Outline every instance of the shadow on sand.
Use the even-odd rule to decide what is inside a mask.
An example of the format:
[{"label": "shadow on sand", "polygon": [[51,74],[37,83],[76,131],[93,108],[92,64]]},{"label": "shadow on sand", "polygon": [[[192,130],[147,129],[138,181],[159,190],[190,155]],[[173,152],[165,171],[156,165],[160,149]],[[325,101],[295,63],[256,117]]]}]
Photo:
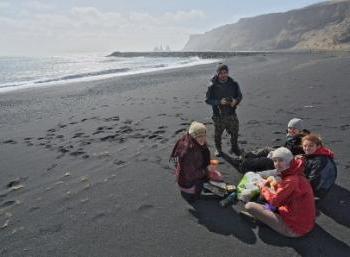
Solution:
[{"label": "shadow on sand", "polygon": [[342,257],[349,256],[350,250],[349,246],[343,242],[337,239],[321,228],[320,226],[316,225],[313,231],[309,234],[304,237],[300,238],[292,239],[283,237],[276,233],[266,226],[260,226],[258,235],[262,241],[268,244],[283,247],[290,247],[296,250],[301,256],[306,257],[317,257],[315,256],[334,257],[332,256]]},{"label": "shadow on sand", "polygon": [[254,244],[257,240],[256,236],[251,227],[250,224],[242,222],[242,220],[233,208],[221,208],[218,204],[218,199],[208,199],[206,200],[199,200],[194,203],[190,203],[194,209],[189,211],[194,217],[198,219],[198,223],[204,226],[211,232],[220,234],[225,235],[231,235],[248,244]]},{"label": "shadow on sand", "polygon": [[[314,257],[319,256],[332,257],[334,256],[341,257],[349,256],[350,248],[347,244],[334,237],[323,229],[318,225],[316,225],[313,231],[304,237],[295,239],[283,237],[265,225],[258,225],[258,236],[264,243],[280,247],[289,247],[294,249],[300,256],[307,257]],[[227,208],[223,209],[218,206],[217,200],[200,200],[191,204],[194,209],[189,211],[193,216],[198,219],[198,223],[206,227],[211,232],[226,235],[231,235],[245,243],[250,244],[256,244],[257,238],[252,228],[256,225],[243,220],[235,210],[231,208]]]},{"label": "shadow on sand", "polygon": [[335,184],[322,202],[319,207],[320,211],[327,216],[328,216],[338,223],[345,226],[349,228],[350,226],[350,192],[346,189],[336,184]]}]

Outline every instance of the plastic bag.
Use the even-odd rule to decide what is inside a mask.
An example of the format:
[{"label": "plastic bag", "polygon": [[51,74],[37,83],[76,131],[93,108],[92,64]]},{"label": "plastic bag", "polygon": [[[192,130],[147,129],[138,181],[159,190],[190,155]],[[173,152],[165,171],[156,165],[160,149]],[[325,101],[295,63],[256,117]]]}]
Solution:
[{"label": "plastic bag", "polygon": [[247,202],[253,198],[258,196],[260,193],[259,187],[256,184],[264,180],[263,179],[259,174],[252,172],[247,172],[242,178],[237,187],[237,198],[242,201]]}]

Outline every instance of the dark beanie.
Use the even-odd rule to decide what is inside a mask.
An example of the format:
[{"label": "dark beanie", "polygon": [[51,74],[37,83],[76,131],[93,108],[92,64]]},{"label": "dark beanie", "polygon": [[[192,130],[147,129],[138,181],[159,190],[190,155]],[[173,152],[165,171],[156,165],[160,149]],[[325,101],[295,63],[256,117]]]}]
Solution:
[{"label": "dark beanie", "polygon": [[221,63],[221,65],[220,63],[217,69],[217,74],[218,74],[222,71],[224,70],[228,72],[229,70],[227,65]]}]

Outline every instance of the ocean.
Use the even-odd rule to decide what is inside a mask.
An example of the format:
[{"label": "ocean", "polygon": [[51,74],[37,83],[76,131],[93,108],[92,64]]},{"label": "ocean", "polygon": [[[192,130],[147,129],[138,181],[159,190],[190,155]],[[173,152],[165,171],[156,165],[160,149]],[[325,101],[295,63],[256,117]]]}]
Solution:
[{"label": "ocean", "polygon": [[100,55],[94,55],[77,55],[63,56],[41,57],[0,57],[0,93],[29,88],[48,86],[58,86],[67,83],[76,82],[97,80],[119,76],[149,72],[168,69],[192,66],[202,64],[206,64],[220,61],[217,59],[207,59],[196,57],[108,57]]}]

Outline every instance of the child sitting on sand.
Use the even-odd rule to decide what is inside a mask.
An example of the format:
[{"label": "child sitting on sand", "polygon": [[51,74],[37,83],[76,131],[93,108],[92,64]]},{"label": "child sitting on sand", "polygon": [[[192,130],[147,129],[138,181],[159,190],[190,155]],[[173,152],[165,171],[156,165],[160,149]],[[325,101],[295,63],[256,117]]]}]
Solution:
[{"label": "child sitting on sand", "polygon": [[207,141],[206,128],[204,124],[194,121],[190,126],[188,133],[178,140],[173,149],[170,158],[176,161],[176,170],[177,182],[180,188],[181,194],[187,201],[192,202],[198,199],[202,190],[204,183],[208,181],[209,172],[211,168],[210,163],[210,152],[207,145]]},{"label": "child sitting on sand", "polygon": [[[305,235],[311,231],[315,224],[315,205],[313,191],[308,180],[304,176],[304,159],[294,159],[290,150],[284,147],[280,147],[272,152],[272,158],[275,168],[281,175],[281,181],[277,182],[276,189],[272,190],[267,184],[270,182],[266,181],[259,184],[260,191],[260,195],[269,203],[264,205],[253,202],[248,202],[245,206],[246,211],[242,211],[241,214],[250,218],[257,219],[266,224],[274,230],[283,235],[289,237],[300,237]],[[275,213],[270,207],[277,208]]]},{"label": "child sitting on sand", "polygon": [[315,196],[321,199],[324,198],[334,184],[337,176],[337,169],[336,165],[334,161],[334,153],[328,148],[323,146],[322,141],[320,137],[314,134],[309,134],[302,139],[302,144],[305,154],[304,156],[306,159],[305,175],[309,180],[313,189]]},{"label": "child sitting on sand", "polygon": [[[273,160],[268,156],[270,152],[275,149],[271,147],[265,147],[265,148],[250,152],[245,153],[239,158],[241,159],[236,159],[238,168],[242,172],[252,171],[256,172],[257,171],[270,170],[274,168]],[[289,121],[287,129],[286,140],[284,146],[290,150],[293,155],[303,154],[304,152],[301,143],[303,137],[310,133],[308,130],[304,129],[303,122],[300,118],[294,118]]]}]

